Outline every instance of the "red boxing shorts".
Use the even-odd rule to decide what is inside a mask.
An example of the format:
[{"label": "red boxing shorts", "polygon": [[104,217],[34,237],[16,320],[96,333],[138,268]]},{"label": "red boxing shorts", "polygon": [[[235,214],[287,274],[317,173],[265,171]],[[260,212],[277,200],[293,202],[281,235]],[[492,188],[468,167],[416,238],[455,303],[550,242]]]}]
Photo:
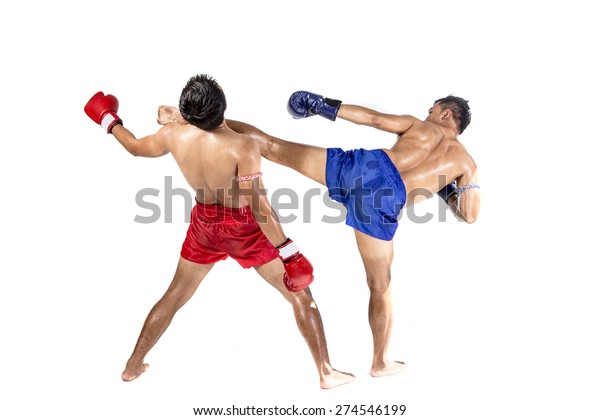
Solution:
[{"label": "red boxing shorts", "polygon": [[191,220],[181,252],[181,257],[189,261],[200,264],[211,264],[231,256],[244,268],[249,268],[262,265],[271,261],[279,256],[278,251],[265,236],[253,216],[250,206],[239,208],[229,208],[216,204],[204,204],[197,201],[191,213]]}]

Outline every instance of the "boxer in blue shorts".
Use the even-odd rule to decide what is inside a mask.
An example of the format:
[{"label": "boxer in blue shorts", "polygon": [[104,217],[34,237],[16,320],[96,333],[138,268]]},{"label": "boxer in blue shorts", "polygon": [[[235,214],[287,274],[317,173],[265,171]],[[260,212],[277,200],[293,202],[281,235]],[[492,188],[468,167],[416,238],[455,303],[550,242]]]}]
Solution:
[{"label": "boxer in blue shorts", "polygon": [[366,234],[382,240],[392,240],[398,225],[397,218],[406,201],[406,189],[401,177],[395,166],[386,153],[381,150],[369,150],[361,149],[345,151],[339,148],[331,148],[327,150],[326,183],[331,198],[343,204],[347,209],[346,224]]},{"label": "boxer in blue shorts", "polygon": [[424,120],[408,115],[385,114],[362,106],[345,104],[310,92],[300,91],[292,94],[288,102],[288,111],[297,119],[318,115],[333,121],[337,118],[396,134],[396,140],[390,149],[354,150],[328,149],[279,139],[244,123],[227,121],[233,130],[250,135],[259,142],[262,156],[277,163],[287,166],[328,187],[330,198],[343,203],[348,209],[346,223],[354,228],[358,248],[365,267],[370,294],[369,307],[369,319],[374,345],[371,374],[376,377],[399,373],[405,368],[404,363],[391,360],[387,354],[393,319],[391,300],[391,265],[393,257],[393,241],[400,209],[432,196],[437,192],[459,219],[471,223],[477,219],[479,207],[478,167],[457,138],[470,123],[470,109],[465,99],[450,96],[436,100]]},{"label": "boxer in blue shorts", "polygon": [[391,375],[404,371],[405,364],[388,358],[387,351],[391,335],[393,317],[391,299],[391,266],[393,258],[393,240],[397,224],[396,219],[401,208],[412,205],[437,193],[448,205],[458,219],[471,223],[477,219],[480,202],[477,165],[457,138],[470,123],[470,109],[466,100],[455,96],[448,96],[435,101],[424,121],[409,115],[385,114],[362,106],[346,104],[306,91],[292,93],[288,103],[288,111],[297,119],[318,115],[333,121],[338,118],[395,134],[397,138],[392,147],[373,150],[353,150],[329,149],[281,139],[267,134],[253,126],[237,121],[227,120],[229,127],[258,141],[262,157],[293,169],[327,187],[331,198],[344,204],[348,210],[346,223],[354,228],[358,249],[364,264],[370,293],[369,306],[369,321],[373,338],[373,356],[370,373],[376,377]]}]

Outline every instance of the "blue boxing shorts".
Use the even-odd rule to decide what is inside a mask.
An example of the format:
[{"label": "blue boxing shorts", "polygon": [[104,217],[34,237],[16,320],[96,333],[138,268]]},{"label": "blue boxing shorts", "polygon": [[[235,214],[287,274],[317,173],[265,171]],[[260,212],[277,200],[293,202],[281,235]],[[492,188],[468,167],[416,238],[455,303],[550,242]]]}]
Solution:
[{"label": "blue boxing shorts", "polygon": [[346,224],[368,235],[383,240],[389,240],[393,239],[398,223],[397,218],[406,201],[406,188],[398,170],[387,154],[381,149],[372,150],[358,149],[346,151],[339,148],[327,148],[326,183],[329,195],[332,200],[342,203],[347,209]]}]

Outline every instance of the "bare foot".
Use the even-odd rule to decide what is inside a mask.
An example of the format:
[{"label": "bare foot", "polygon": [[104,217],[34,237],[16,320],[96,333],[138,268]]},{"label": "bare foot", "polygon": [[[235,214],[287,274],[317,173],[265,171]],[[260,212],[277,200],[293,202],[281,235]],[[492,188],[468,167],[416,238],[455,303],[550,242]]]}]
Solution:
[{"label": "bare foot", "polygon": [[126,367],[121,376],[122,380],[126,382],[132,381],[138,377],[143,373],[149,368],[149,364],[143,363],[137,366],[133,366],[129,367],[129,362]]},{"label": "bare foot", "polygon": [[323,389],[329,389],[352,382],[355,378],[353,374],[338,371],[336,370],[332,370],[331,373],[324,375],[321,379],[320,387]]},{"label": "bare foot", "polygon": [[401,373],[405,370],[406,364],[403,362],[394,361],[392,362],[388,362],[383,366],[379,368],[372,367],[370,374],[374,377],[381,377],[388,376],[396,374]]}]

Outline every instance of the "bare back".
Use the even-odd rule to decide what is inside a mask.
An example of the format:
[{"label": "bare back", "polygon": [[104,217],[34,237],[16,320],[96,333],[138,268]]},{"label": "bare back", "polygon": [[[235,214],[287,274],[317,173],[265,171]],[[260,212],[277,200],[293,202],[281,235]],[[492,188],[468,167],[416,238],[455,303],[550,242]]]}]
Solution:
[{"label": "bare back", "polygon": [[434,193],[452,181],[465,176],[465,180],[475,176],[476,166],[473,160],[464,147],[457,139],[452,129],[429,121],[416,120],[405,132],[399,134],[396,142],[391,149],[383,149],[388,155],[399,170],[408,192],[416,191],[418,195],[422,196],[424,190]]},{"label": "bare back", "polygon": [[245,165],[251,170],[253,158],[260,160],[260,152],[254,142],[244,135],[234,132],[224,124],[216,130],[209,132],[201,130],[192,125],[169,124],[160,129],[168,139],[169,151],[173,156],[186,180],[195,191],[197,200],[206,204],[219,204],[226,207],[240,207],[239,196],[239,185],[235,178],[239,175],[249,175],[249,173],[240,173],[240,164]]}]

